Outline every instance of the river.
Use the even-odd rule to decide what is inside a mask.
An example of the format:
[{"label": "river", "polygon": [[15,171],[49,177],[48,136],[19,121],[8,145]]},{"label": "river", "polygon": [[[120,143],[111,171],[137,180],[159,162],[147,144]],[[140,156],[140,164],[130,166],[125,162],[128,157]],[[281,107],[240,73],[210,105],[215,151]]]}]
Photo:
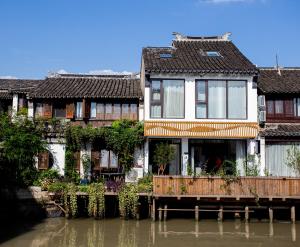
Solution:
[{"label": "river", "polygon": [[94,247],[138,247],[159,246],[182,247],[199,246],[203,247],[208,246],[222,246],[226,247],[245,246],[282,246],[286,247],[293,246],[300,246],[300,225],[288,223],[250,223],[246,224],[239,220],[220,222],[213,220],[203,220],[197,223],[191,219],[171,219],[165,222],[156,222],[154,223],[150,220],[142,220],[138,221],[132,220],[127,221],[119,219],[107,219],[103,220],[85,219],[81,219],[67,220],[62,218],[47,219],[29,228],[22,224],[15,224],[5,231],[18,231],[19,233],[7,240],[0,242],[0,247],[71,247],[75,246]]}]

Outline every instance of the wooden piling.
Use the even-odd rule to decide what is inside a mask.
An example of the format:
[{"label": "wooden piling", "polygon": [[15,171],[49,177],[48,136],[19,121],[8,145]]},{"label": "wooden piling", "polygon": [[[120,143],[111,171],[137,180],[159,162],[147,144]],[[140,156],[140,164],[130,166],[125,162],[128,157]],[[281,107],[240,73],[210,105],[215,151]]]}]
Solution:
[{"label": "wooden piling", "polygon": [[271,208],[269,208],[269,222],[272,223],[273,223],[273,209]]},{"label": "wooden piling", "polygon": [[199,221],[199,206],[195,206],[195,221]]},{"label": "wooden piling", "polygon": [[162,210],[161,209],[163,208],[159,207],[158,212],[159,210],[159,218],[158,216],[160,222],[161,220],[162,222]]},{"label": "wooden piling", "polygon": [[223,221],[223,206],[221,206],[219,210],[218,216],[218,220],[221,221]]},{"label": "wooden piling", "polygon": [[156,214],[155,216],[156,211],[154,210],[156,210],[155,205],[155,198],[153,198],[152,207],[152,221],[155,221],[156,219]]},{"label": "wooden piling", "polygon": [[247,205],[245,208],[245,222],[249,222],[249,208]]},{"label": "wooden piling", "polygon": [[295,208],[295,206],[292,206],[291,209],[291,222],[294,223],[295,223],[296,219]]},{"label": "wooden piling", "polygon": [[167,205],[165,205],[164,208],[164,215],[163,213],[164,217],[164,221],[168,220],[167,219]]}]

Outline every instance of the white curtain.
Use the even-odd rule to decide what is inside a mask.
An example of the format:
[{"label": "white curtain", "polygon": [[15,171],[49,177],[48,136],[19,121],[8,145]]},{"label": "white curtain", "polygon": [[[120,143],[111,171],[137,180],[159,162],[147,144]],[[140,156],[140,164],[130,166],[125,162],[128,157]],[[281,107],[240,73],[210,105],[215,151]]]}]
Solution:
[{"label": "white curtain", "polygon": [[236,160],[237,170],[240,174],[241,175],[245,175],[244,167],[244,163],[246,160],[246,141],[241,140],[237,140],[239,141],[236,141]]},{"label": "white curtain", "polygon": [[184,116],[184,81],[182,80],[164,80],[163,83],[164,92],[164,96],[163,103],[164,101],[163,110],[163,117],[166,118],[183,118]]},{"label": "white curtain", "polygon": [[224,81],[209,81],[208,84],[208,108],[209,106],[208,112],[209,118],[226,118],[226,82]]},{"label": "white curtain", "polygon": [[111,150],[110,153],[110,168],[118,168],[118,159],[117,155],[115,155]]},{"label": "white curtain", "polygon": [[294,170],[287,165],[287,152],[293,145],[297,145],[300,149],[300,143],[288,143],[286,144],[267,144],[266,147],[266,168],[269,174],[273,176],[296,176],[296,174]]},{"label": "white curtain", "polygon": [[76,118],[82,118],[83,117],[82,114],[82,102],[77,102],[76,107]]},{"label": "white curtain", "polygon": [[101,150],[100,165],[102,167],[108,168],[109,160],[109,151],[107,150]]},{"label": "white curtain", "polygon": [[96,118],[96,116],[97,110],[96,112],[97,108],[96,110],[96,104],[97,103],[93,102],[91,104],[91,118]]},{"label": "white curtain", "polygon": [[228,81],[228,116],[229,118],[238,119],[242,119],[246,118],[246,82],[244,81]]},{"label": "white curtain", "polygon": [[154,118],[161,118],[161,106],[159,105],[152,105],[151,108],[151,117]]}]

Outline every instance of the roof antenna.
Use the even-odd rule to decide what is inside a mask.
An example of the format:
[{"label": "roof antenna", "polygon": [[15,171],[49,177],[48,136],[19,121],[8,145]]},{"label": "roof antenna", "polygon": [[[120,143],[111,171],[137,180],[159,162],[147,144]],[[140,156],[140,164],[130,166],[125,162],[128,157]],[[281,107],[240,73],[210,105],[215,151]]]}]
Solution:
[{"label": "roof antenna", "polygon": [[281,75],[281,70],[280,69],[278,59],[279,61],[278,56],[278,55],[276,52],[276,67],[278,75],[282,76]]}]

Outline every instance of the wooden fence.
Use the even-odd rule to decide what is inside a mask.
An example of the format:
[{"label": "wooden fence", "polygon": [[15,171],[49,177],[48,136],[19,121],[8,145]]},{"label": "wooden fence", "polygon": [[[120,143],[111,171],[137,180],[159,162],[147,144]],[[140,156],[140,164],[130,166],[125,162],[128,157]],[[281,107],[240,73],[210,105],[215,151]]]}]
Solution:
[{"label": "wooden fence", "polygon": [[229,179],[218,177],[198,177],[176,176],[153,176],[153,192],[154,196],[200,196],[198,197],[213,196],[252,197],[267,198],[277,198],[275,197],[286,198],[291,197],[300,199],[300,178],[269,177],[244,177]]}]

